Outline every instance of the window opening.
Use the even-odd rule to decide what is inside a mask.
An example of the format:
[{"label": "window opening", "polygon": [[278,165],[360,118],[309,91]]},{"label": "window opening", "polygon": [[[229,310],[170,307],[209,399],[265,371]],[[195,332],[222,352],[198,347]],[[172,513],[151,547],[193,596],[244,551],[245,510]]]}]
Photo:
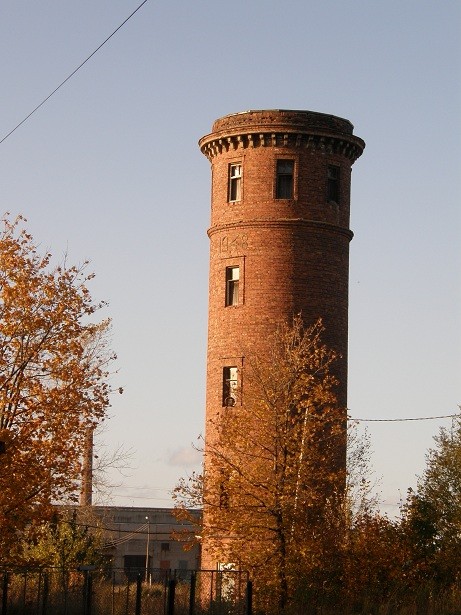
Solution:
[{"label": "window opening", "polygon": [[276,177],[276,198],[281,199],[288,199],[293,198],[293,186],[294,164],[294,160],[277,160]]},{"label": "window opening", "polygon": [[237,377],[238,371],[236,366],[229,367],[223,367],[223,388],[222,403],[223,407],[231,407],[235,405],[236,401],[237,386],[238,382]]},{"label": "window opening", "polygon": [[242,164],[230,164],[229,169],[229,201],[232,202],[240,201],[241,199]]},{"label": "window opening", "polygon": [[222,509],[228,509],[229,507],[229,493],[227,487],[224,480],[220,483],[219,490],[220,488],[219,499],[219,507]]},{"label": "window opening", "polygon": [[161,575],[161,579],[166,578],[166,574],[165,571],[169,571],[171,568],[171,564],[170,560],[160,560],[160,565]]},{"label": "window opening", "polygon": [[338,166],[330,165],[329,164],[327,174],[327,202],[332,201],[339,204],[340,180],[340,169]]},{"label": "window opening", "polygon": [[239,301],[239,266],[234,266],[230,267],[226,267],[226,292],[225,305],[228,306],[238,305]]},{"label": "window opening", "polygon": [[179,560],[178,563],[178,578],[183,581],[187,579],[188,564],[188,560]]}]

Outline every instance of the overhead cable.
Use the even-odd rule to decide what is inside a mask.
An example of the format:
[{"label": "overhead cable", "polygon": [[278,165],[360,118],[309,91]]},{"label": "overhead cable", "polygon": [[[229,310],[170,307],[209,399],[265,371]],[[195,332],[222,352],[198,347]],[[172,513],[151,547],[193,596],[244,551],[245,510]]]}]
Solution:
[{"label": "overhead cable", "polygon": [[11,135],[23,124],[37,111],[69,80],[107,43],[134,15],[148,0],[144,0],[97,48],[69,75],[44,99],[19,123],[8,133],[0,140],[0,144],[2,143]]},{"label": "overhead cable", "polygon": [[399,418],[356,418],[350,417],[347,419],[351,422],[396,422],[417,421],[421,421],[443,419],[460,417],[459,413],[455,414],[443,415],[435,416],[421,417]]}]

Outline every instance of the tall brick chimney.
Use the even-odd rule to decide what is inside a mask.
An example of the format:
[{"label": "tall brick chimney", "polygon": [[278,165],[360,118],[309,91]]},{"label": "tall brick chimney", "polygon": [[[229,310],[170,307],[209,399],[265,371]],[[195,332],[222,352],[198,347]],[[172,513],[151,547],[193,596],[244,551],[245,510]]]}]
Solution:
[{"label": "tall brick chimney", "polygon": [[[349,121],[335,116],[308,111],[286,110],[260,110],[232,114],[219,119],[214,123],[211,134],[204,136],[199,142],[200,149],[210,162],[212,170],[211,223],[208,233],[210,241],[209,306],[207,372],[206,427],[205,446],[214,436],[209,424],[235,403],[235,392],[244,363],[243,346],[262,354],[267,340],[278,322],[291,320],[294,315],[301,314],[306,325],[311,325],[321,316],[325,329],[323,341],[342,356],[334,369],[339,381],[336,393],[340,407],[347,408],[348,289],[349,243],[353,235],[349,227],[351,166],[364,150],[364,141],[353,135],[353,126]],[[215,568],[217,564],[209,558],[206,542],[203,546],[202,567]],[[205,470],[208,476],[213,476],[213,468],[207,468],[205,458]],[[244,392],[241,403],[245,404]]]}]

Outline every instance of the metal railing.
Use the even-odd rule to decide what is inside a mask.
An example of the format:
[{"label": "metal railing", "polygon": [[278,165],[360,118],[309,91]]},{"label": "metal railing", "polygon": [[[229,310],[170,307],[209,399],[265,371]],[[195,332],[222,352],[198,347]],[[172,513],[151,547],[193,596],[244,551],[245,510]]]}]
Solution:
[{"label": "metal railing", "polygon": [[76,570],[43,569],[39,570],[1,570],[1,615],[252,615],[252,585],[245,571],[219,571],[151,570],[147,581],[144,571],[133,569],[125,570],[113,569],[109,571],[87,568]]}]

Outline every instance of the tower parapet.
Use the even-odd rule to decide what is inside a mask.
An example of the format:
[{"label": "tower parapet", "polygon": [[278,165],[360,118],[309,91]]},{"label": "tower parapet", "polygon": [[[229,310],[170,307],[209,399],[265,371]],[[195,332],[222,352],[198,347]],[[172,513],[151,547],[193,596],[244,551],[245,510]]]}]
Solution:
[{"label": "tower parapet", "polygon": [[250,111],[228,115],[216,121],[213,125],[213,132],[200,140],[199,144],[202,152],[209,160],[225,151],[257,147],[297,147],[323,151],[340,154],[350,159],[352,163],[361,155],[365,145],[362,139],[353,136],[353,125],[347,120],[334,116],[308,111],[270,110],[272,111]]}]

